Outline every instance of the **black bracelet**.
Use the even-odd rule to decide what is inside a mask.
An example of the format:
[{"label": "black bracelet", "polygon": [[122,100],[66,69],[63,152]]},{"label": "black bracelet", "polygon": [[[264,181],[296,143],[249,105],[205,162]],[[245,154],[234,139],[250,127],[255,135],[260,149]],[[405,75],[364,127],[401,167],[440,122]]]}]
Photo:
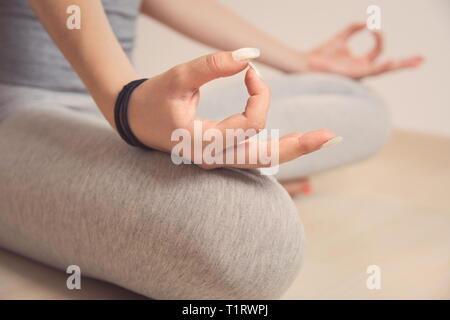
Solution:
[{"label": "black bracelet", "polygon": [[149,79],[139,79],[131,82],[124,86],[120,92],[116,100],[114,111],[114,116],[116,128],[119,134],[124,141],[133,146],[142,148],[143,149],[151,150],[151,148],[142,143],[133,133],[130,127],[128,120],[128,108],[129,100],[133,91],[141,84]]}]

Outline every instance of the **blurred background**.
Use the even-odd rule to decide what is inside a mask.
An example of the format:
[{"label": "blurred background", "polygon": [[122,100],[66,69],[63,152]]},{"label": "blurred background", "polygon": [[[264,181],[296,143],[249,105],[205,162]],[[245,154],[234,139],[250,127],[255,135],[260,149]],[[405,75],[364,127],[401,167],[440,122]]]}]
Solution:
[{"label": "blurred background", "polygon": [[[421,53],[425,58],[425,63],[417,69],[398,71],[367,79],[363,82],[377,91],[390,107],[394,129],[391,140],[379,154],[365,161],[311,177],[313,185],[313,195],[294,198],[305,227],[307,242],[304,264],[298,278],[283,298],[298,299],[450,299],[450,170],[450,0],[387,0],[377,1],[355,0],[338,1],[322,0],[307,1],[291,0],[227,0],[222,3],[263,30],[300,50],[308,50],[318,45],[353,21],[367,21],[366,9],[370,5],[378,5],[381,10],[381,31],[385,37],[385,50],[380,59],[406,57]],[[187,39],[157,22],[141,17],[138,26],[138,36],[135,64],[142,75],[155,75],[175,65],[208,53],[214,50]],[[371,48],[373,39],[368,32],[362,32],[354,38],[350,44],[355,53],[363,53]],[[369,290],[366,285],[369,265],[379,266],[382,276],[381,290]],[[242,82],[239,76],[215,81],[204,90],[214,89],[233,81]],[[266,79],[278,71],[258,65]]]},{"label": "blurred background", "polygon": [[[221,0],[222,3],[260,28],[295,48],[308,50],[316,46],[353,21],[367,21],[366,8],[373,3],[381,8],[381,30],[385,37],[385,50],[380,59],[387,58],[406,57],[416,54],[423,54],[426,60],[419,69],[400,71],[365,80],[368,85],[377,90],[390,105],[394,124],[398,127],[442,135],[450,136],[450,0],[434,0],[430,1],[416,0],[377,1],[355,0],[336,1],[324,0],[305,1],[295,0]],[[190,40],[155,21],[142,17],[138,24],[138,39],[135,54],[135,63],[139,71],[146,76],[158,74],[175,65],[208,53],[214,50]],[[372,40],[368,32],[357,35],[351,45],[357,53],[370,48]],[[261,65],[260,69],[265,77],[277,72]],[[235,78],[215,82],[212,86],[219,86],[228,81],[241,81]]]}]

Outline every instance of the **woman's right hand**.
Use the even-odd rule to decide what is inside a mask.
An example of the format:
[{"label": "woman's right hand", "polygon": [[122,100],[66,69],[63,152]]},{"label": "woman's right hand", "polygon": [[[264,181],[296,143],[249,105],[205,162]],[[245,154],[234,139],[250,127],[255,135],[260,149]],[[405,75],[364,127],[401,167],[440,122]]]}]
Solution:
[{"label": "woman's right hand", "polygon": [[[270,98],[270,91],[268,87],[253,68],[249,68],[246,73],[245,82],[249,95],[245,109],[242,113],[232,115],[221,121],[216,121],[199,118],[196,112],[200,97],[199,89],[204,84],[215,79],[234,75],[242,71],[247,67],[250,60],[259,56],[259,50],[251,48],[245,48],[230,52],[221,52],[204,56],[189,62],[177,66],[161,74],[146,81],[134,90],[128,107],[128,117],[131,128],[136,137],[144,144],[155,149],[170,153],[177,142],[171,141],[172,132],[177,129],[186,129],[194,139],[194,121],[201,121],[203,132],[209,129],[218,129],[226,138],[225,129],[253,129],[257,132],[265,128],[266,119]],[[328,141],[334,138],[334,134],[327,130],[319,130],[305,134],[293,133],[283,137],[279,140],[279,164],[319,149]],[[263,163],[258,159],[257,163],[235,163],[225,165],[234,167],[247,168],[268,167],[277,163]],[[217,165],[198,164],[204,168],[209,169],[224,166]],[[254,140],[244,140],[243,144],[249,149]],[[266,144],[270,147],[270,143],[266,140]]]}]

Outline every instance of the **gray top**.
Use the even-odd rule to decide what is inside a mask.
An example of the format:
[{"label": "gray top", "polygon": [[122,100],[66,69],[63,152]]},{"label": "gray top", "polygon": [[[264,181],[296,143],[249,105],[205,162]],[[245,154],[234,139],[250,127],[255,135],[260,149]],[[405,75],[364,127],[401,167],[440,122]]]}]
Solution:
[{"label": "gray top", "polygon": [[[0,0],[0,82],[42,88],[61,91],[86,92],[83,84],[40,23],[26,0]],[[102,0],[107,15],[114,31],[122,47],[128,56],[130,56],[134,45],[135,31],[135,24],[141,0]],[[83,12],[81,12],[81,22],[83,18]]]}]

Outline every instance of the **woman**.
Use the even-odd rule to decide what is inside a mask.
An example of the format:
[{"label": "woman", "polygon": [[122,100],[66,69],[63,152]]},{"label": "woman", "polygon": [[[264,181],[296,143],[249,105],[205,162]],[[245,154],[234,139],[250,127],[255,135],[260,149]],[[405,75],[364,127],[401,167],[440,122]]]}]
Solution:
[{"label": "woman", "polygon": [[[295,207],[286,192],[277,181],[254,170],[240,170],[263,166],[236,163],[222,169],[208,171],[208,166],[174,165],[169,154],[174,145],[170,134],[179,127],[192,132],[194,120],[201,121],[205,128],[224,129],[263,129],[272,89],[273,99],[267,126],[288,134],[280,139],[279,156],[282,163],[278,177],[291,195],[308,188],[305,177],[313,173],[352,162],[372,154],[382,146],[388,134],[387,112],[383,104],[371,91],[346,77],[357,79],[419,64],[420,56],[398,61],[374,62],[382,49],[382,36],[375,32],[376,46],[364,57],[353,57],[345,46],[350,36],[364,28],[364,24],[351,25],[320,47],[305,53],[298,52],[256,29],[214,1],[116,0],[93,1],[89,0],[30,0],[29,5],[24,1],[9,1],[0,3],[0,113],[0,175],[0,245],[53,266],[64,269],[73,264],[80,266],[82,274],[109,281],[153,298],[255,299],[279,297],[293,280],[301,263],[304,235]],[[107,126],[116,128],[114,105],[123,86],[138,78],[128,58],[133,46],[135,21],[139,10],[196,40],[225,51],[205,56],[175,67],[144,82],[134,90],[128,108],[128,119],[134,135],[153,151],[144,151],[128,146]],[[208,81],[242,72],[253,59],[290,74],[265,83],[252,67],[246,71],[245,83],[250,96],[244,109],[237,87],[204,99],[198,111],[199,88]],[[67,9],[72,4],[81,8],[81,30],[66,29]],[[345,144],[299,158],[335,141],[335,133],[316,128],[327,127],[345,137]],[[107,121],[97,115],[95,104]],[[313,131],[301,135],[298,130]]]}]

